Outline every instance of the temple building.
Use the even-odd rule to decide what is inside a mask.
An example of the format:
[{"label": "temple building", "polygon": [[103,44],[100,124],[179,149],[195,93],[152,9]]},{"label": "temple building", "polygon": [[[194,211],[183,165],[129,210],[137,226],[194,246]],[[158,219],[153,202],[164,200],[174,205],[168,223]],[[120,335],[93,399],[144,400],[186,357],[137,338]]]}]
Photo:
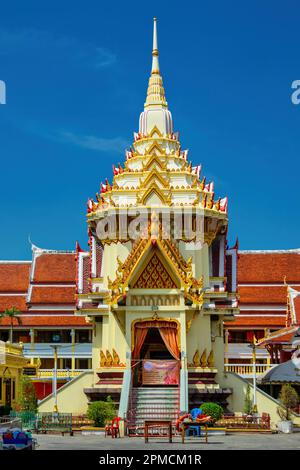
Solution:
[{"label": "temple building", "polygon": [[246,365],[252,364],[252,350],[248,347],[255,337],[258,344],[266,346],[270,343],[269,347],[262,347],[257,350],[257,373],[263,373],[272,365],[289,359],[291,355],[286,352],[287,348],[279,346],[280,338],[287,343],[300,325],[300,249],[293,250],[272,250],[238,251],[238,283],[239,305],[240,312],[233,322],[225,323],[225,356],[226,370],[240,373],[245,377],[252,375],[252,368]]},{"label": "temple building", "polygon": [[[139,126],[130,149],[125,151],[124,165],[113,166],[112,179],[101,183],[95,200],[89,198],[87,207],[88,251],[78,245],[70,252],[42,249],[32,244],[32,261],[0,261],[0,313],[14,306],[20,311],[21,324],[14,323],[13,341],[23,343],[25,356],[30,359],[32,375],[40,400],[40,411],[53,411],[54,398],[51,392],[54,362],[53,345],[58,345],[58,410],[84,414],[90,402],[111,396],[117,405],[119,414],[137,427],[145,418],[158,416],[175,419],[178,413],[204,401],[218,401],[226,410],[241,411],[248,383],[233,372],[246,376],[241,369],[251,364],[251,350],[248,346],[254,339],[261,341],[279,329],[294,326],[295,318],[287,293],[296,299],[300,284],[300,250],[284,252],[253,252],[239,251],[237,242],[233,247],[228,247],[228,199],[215,194],[214,182],[205,181],[200,164],[193,166],[187,151],[181,148],[179,133],[174,130],[172,114],[169,110],[160,69],[156,22],[154,18],[152,65],[144,108],[139,117]],[[266,368],[276,359],[263,347],[257,354],[257,362]],[[276,416],[276,405],[261,394],[256,405]],[[0,339],[7,341],[9,337],[9,321],[4,317],[0,323]]]},{"label": "temple building", "polygon": [[[103,398],[109,393],[120,405],[120,415],[134,411],[140,399],[146,407],[152,407],[155,396],[168,392],[174,401],[174,410],[188,410],[190,402],[212,398],[226,406],[230,391],[221,387],[216,378],[219,369],[223,369],[223,319],[231,320],[238,311],[237,305],[235,268],[237,255],[237,249],[226,250],[227,224],[227,198],[215,198],[213,183],[202,178],[200,166],[193,167],[187,151],[181,149],[179,134],[174,132],[172,115],[168,108],[158,58],[156,24],[154,20],[152,66],[144,109],[140,116],[138,132],[134,134],[134,140],[123,166],[114,169],[113,181],[101,185],[95,201],[88,201],[89,253],[78,248],[77,314],[87,318],[93,326],[92,368],[94,372],[93,385],[84,389],[90,401]],[[190,227],[183,226],[190,221]]]},{"label": "temple building", "polygon": [[[83,318],[74,316],[76,285],[76,252],[68,252],[40,249],[32,244],[32,261],[0,261],[0,315],[7,309],[14,307],[20,312],[20,324],[14,319],[13,324],[13,343],[23,343],[24,355],[29,359],[32,366],[31,371],[27,368],[35,382],[38,398],[41,399],[51,393],[54,362],[52,343],[60,345],[58,369],[59,367],[58,387],[86,369],[91,368],[92,346],[92,329]],[[10,328],[10,320],[7,316],[0,319],[0,340],[5,341],[9,340]]]}]

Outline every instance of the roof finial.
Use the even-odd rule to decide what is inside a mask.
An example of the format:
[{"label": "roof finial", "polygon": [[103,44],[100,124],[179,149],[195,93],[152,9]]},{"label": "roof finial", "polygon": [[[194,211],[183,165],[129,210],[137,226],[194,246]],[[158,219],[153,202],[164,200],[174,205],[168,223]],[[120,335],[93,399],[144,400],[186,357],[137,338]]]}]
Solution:
[{"label": "roof finial", "polygon": [[157,19],[155,16],[153,19],[154,23],[153,24],[153,41],[152,60],[152,68],[151,73],[158,73],[158,75],[160,71],[159,66],[159,60],[158,58],[159,54],[158,50],[157,31]]},{"label": "roof finial", "polygon": [[167,108],[167,104],[161,75],[160,74],[159,62],[158,57],[159,53],[158,52],[157,29],[157,20],[158,19],[154,18],[153,31],[153,42],[152,59],[152,63],[151,76],[150,76],[145,107],[152,106],[162,106]]}]

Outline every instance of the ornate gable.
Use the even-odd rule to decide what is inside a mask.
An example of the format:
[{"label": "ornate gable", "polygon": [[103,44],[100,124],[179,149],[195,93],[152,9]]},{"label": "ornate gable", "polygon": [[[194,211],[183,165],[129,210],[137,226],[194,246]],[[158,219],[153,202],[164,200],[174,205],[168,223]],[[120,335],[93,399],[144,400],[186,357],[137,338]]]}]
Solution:
[{"label": "ornate gable", "polygon": [[132,286],[132,288],[153,289],[168,289],[177,288],[176,284],[161,261],[155,252],[144,269]]}]

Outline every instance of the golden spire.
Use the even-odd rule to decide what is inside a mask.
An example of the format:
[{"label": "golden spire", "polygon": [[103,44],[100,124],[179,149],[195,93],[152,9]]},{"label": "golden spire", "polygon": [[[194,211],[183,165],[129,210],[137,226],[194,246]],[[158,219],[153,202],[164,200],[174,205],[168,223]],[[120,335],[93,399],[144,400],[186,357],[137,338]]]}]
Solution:
[{"label": "golden spire", "polygon": [[158,50],[157,31],[157,20],[158,19],[154,18],[153,31],[153,40],[152,59],[152,67],[151,74],[158,74],[160,73],[159,64],[159,60],[158,58],[159,54]]},{"label": "golden spire", "polygon": [[145,107],[152,106],[160,106],[167,107],[167,103],[166,101],[162,78],[160,74],[159,61],[158,57],[159,55],[158,49],[157,32],[157,20],[158,19],[154,18],[153,33],[153,41],[152,60],[152,64],[151,75],[149,81],[146,100]]}]

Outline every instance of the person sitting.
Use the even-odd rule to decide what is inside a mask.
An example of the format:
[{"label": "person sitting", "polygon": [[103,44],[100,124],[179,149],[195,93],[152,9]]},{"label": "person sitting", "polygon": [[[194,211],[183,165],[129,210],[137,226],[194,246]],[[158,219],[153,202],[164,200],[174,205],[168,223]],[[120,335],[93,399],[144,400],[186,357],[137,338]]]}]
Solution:
[{"label": "person sitting", "polygon": [[[195,435],[198,437],[200,437],[201,433],[201,428],[199,425],[195,426],[191,425],[187,430],[186,432],[186,436],[187,436],[189,435],[189,431],[193,431],[193,435]],[[190,415],[191,415],[193,421],[196,421],[197,418],[203,414],[203,412],[201,408],[197,408],[195,407],[190,411]]]}]

